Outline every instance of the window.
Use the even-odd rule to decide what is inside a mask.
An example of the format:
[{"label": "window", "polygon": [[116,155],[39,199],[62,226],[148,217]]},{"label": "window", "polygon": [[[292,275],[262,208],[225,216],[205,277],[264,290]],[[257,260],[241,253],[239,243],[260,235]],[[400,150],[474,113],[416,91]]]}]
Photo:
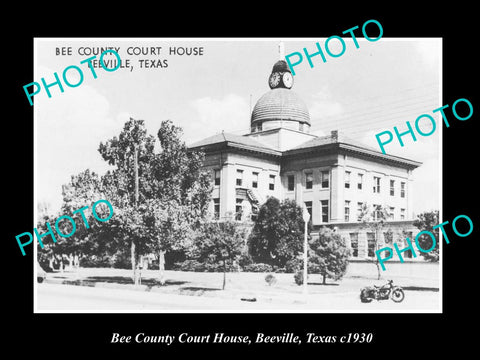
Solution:
[{"label": "window", "polygon": [[401,198],[405,198],[405,182],[401,182],[401,186],[400,193]]},{"label": "window", "polygon": [[350,176],[351,172],[349,171],[345,171],[345,188],[350,188]]},{"label": "window", "polygon": [[309,214],[310,214],[310,222],[312,219],[312,201],[309,201],[305,202],[305,205]]},{"label": "window", "polygon": [[350,246],[352,250],[352,257],[358,257],[358,233],[350,233]]},{"label": "window", "polygon": [[400,209],[400,218],[401,220],[405,220],[405,209],[401,208],[403,209]]},{"label": "window", "polygon": [[258,177],[259,173],[257,172],[253,172],[252,175],[252,188],[258,188]]},{"label": "window", "polygon": [[220,170],[215,170],[214,173],[214,184],[215,186],[219,186],[220,184],[220,174],[221,174]]},{"label": "window", "polygon": [[362,190],[363,186],[363,174],[358,174],[358,181],[357,186],[359,190]]},{"label": "window", "polygon": [[313,185],[313,173],[309,172],[310,173],[305,173],[305,188],[308,189],[312,189]]},{"label": "window", "polygon": [[346,199],[345,204],[345,210],[344,208],[345,214],[345,222],[349,222],[350,220],[350,201],[347,201]]},{"label": "window", "polygon": [[290,191],[294,191],[295,187],[295,179],[294,175],[288,175],[287,178],[287,190]]},{"label": "window", "polygon": [[328,215],[329,211],[328,206],[328,200],[321,200],[321,214],[322,218],[321,218],[323,223],[328,223]]},{"label": "window", "polygon": [[362,214],[363,210],[363,204],[362,202],[358,202],[357,205],[357,221],[361,221]]},{"label": "window", "polygon": [[389,207],[388,221],[389,220],[394,220],[394,214],[395,208],[393,207]]},{"label": "window", "polygon": [[275,186],[275,175],[270,175],[269,178],[269,190],[274,190]]},{"label": "window", "polygon": [[[412,251],[410,250],[404,251],[406,252],[401,253],[403,258],[412,258]],[[406,237],[408,237],[409,238],[411,243],[412,243],[412,236],[413,236],[412,232],[406,232]],[[404,246],[403,249],[408,247],[408,243],[407,243],[406,239],[403,239]]]},{"label": "window", "polygon": [[321,187],[324,188],[328,188],[329,186],[329,171],[322,171],[321,174]]},{"label": "window", "polygon": [[219,198],[215,198],[213,199],[214,203],[214,217],[215,219],[219,219],[220,215],[220,200]]},{"label": "window", "polygon": [[381,217],[382,216],[381,211],[381,206],[379,205],[375,205],[374,203],[373,207],[374,209],[373,213],[373,217],[375,221],[380,220],[382,220]]},{"label": "window", "polygon": [[367,232],[367,256],[370,257],[374,257],[375,255],[375,234],[370,232]]},{"label": "window", "polygon": [[380,193],[380,177],[374,177],[373,193]]},{"label": "window", "polygon": [[252,132],[257,132],[262,131],[262,123],[261,123],[259,124],[258,124],[252,127]]},{"label": "window", "polygon": [[240,221],[242,218],[243,207],[242,206],[243,199],[241,199],[237,198],[236,201],[235,216],[235,220],[236,220]]},{"label": "window", "polygon": [[243,180],[243,170],[237,170],[236,173],[236,185],[238,186],[242,186]]},{"label": "window", "polygon": [[390,195],[393,196],[394,196],[394,185],[395,181],[394,180],[390,180]]},{"label": "window", "polygon": [[393,242],[393,232],[391,231],[387,231],[389,232],[384,232],[384,238],[385,244],[392,244]]}]

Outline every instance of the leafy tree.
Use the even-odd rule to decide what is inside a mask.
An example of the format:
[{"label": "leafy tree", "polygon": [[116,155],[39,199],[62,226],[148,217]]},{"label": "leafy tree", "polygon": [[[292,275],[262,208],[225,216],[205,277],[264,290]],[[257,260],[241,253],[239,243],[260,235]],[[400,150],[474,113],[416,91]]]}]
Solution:
[{"label": "leafy tree", "polygon": [[227,267],[227,263],[233,263],[239,260],[245,243],[246,235],[246,229],[238,223],[230,220],[220,222],[218,221],[206,222],[199,227],[193,248],[191,248],[190,253],[191,257],[201,261],[213,264],[221,262],[223,269],[223,282],[222,289],[225,289]]},{"label": "leafy tree", "polygon": [[325,284],[327,276],[335,280],[341,279],[346,272],[348,264],[348,259],[350,255],[350,250],[346,245],[345,241],[340,235],[329,228],[324,227],[319,230],[319,237],[313,237],[309,242],[309,250],[308,269],[310,273],[317,273],[323,275],[323,284]]},{"label": "leafy tree", "polygon": [[283,268],[290,261],[294,261],[296,257],[303,249],[304,229],[304,223],[302,215],[302,208],[296,204],[296,202],[288,199],[281,202],[274,197],[269,197],[264,204],[260,207],[256,222],[249,238],[249,250],[252,257],[255,262],[264,263]]},{"label": "leafy tree", "polygon": [[[111,255],[119,253],[124,254],[130,247],[133,278],[137,282],[137,256],[154,252],[162,252],[189,246],[186,240],[194,227],[199,225],[206,215],[210,199],[211,187],[208,174],[201,169],[203,158],[202,153],[190,152],[180,138],[182,131],[169,120],[162,122],[158,135],[161,147],[161,153],[154,153],[155,138],[147,133],[143,120],[129,119],[120,134],[99,145],[99,151],[102,156],[113,168],[101,177],[87,170],[71,178],[71,182],[63,187],[64,202],[62,208],[63,214],[68,214],[84,206],[91,207],[94,201],[105,198],[113,205],[115,216],[107,222],[87,221],[95,226],[95,231],[86,231],[78,226],[75,235],[66,242],[62,241],[56,249],[57,252],[74,250],[97,256]],[[76,224],[84,224],[80,213],[75,215]],[[86,210],[85,215],[88,221],[93,215]],[[68,221],[64,225],[68,231]],[[163,270],[161,266],[161,278],[163,278]]]},{"label": "leafy tree", "polygon": [[[380,246],[379,239],[380,239],[379,235],[385,227],[387,225],[385,224],[389,217],[389,212],[386,206],[378,205],[372,207],[365,203],[362,207],[359,218],[362,223],[364,227],[368,228],[374,235],[374,242],[373,246],[374,252],[379,250]],[[380,266],[378,258],[374,255],[371,261],[375,264],[377,269],[378,279],[382,278],[381,277],[381,273]]]},{"label": "leafy tree", "polygon": [[100,143],[98,150],[105,161],[116,168],[107,174],[105,180],[111,185],[115,187],[116,191],[111,193],[112,199],[108,199],[118,211],[115,223],[118,239],[122,245],[130,245],[133,276],[135,283],[137,282],[137,273],[136,258],[138,252],[145,252],[145,230],[141,223],[142,214],[145,209],[139,209],[139,205],[144,204],[146,200],[155,196],[155,191],[152,167],[155,161],[154,146],[154,136],[148,135],[143,120],[130,119],[125,124],[118,138],[115,136],[104,143]]},{"label": "leafy tree", "polygon": [[[49,237],[45,244],[45,248],[40,252],[41,262],[44,263],[53,257],[58,258],[65,254],[86,254],[98,256],[106,252],[105,247],[109,243],[101,241],[102,237],[99,237],[100,229],[103,228],[103,223],[97,221],[94,217],[91,209],[94,202],[105,198],[102,191],[100,179],[96,173],[86,170],[76,175],[72,176],[70,182],[62,187],[63,202],[60,214],[54,215],[44,213],[38,223],[37,228],[40,234],[48,232],[46,225],[47,221],[54,230],[56,242]],[[61,220],[58,224],[58,229],[61,234],[54,227],[56,220],[62,215],[66,215],[72,217],[75,223],[74,225],[67,219]],[[103,216],[99,214],[106,209],[101,210],[101,204],[95,209],[101,218],[106,218],[109,214],[109,212]],[[60,234],[70,235],[72,236],[64,237]]]},{"label": "leafy tree", "polygon": [[[43,250],[41,247],[38,241],[38,256],[37,260],[44,269],[47,269],[49,265],[49,261],[57,257],[63,253],[61,245],[64,243],[64,239],[60,238],[55,234],[56,240],[57,238],[57,243],[54,243],[50,236],[43,238],[42,242],[44,245]],[[55,220],[61,215],[53,215],[46,213],[39,215],[36,228],[39,234],[43,234],[49,231],[46,225],[47,222],[50,223],[51,227],[54,228]],[[59,246],[56,245],[60,242]]]},{"label": "leafy tree", "polygon": [[204,157],[204,153],[190,151],[181,139],[183,133],[181,128],[173,124],[170,120],[162,121],[158,134],[161,150],[157,157],[153,168],[156,190],[156,197],[160,201],[153,201],[152,205],[155,210],[150,213],[150,234],[153,241],[151,250],[158,253],[159,261],[160,278],[163,283],[164,271],[164,252],[171,250],[187,249],[192,246],[193,232],[206,218],[212,190],[210,179],[208,173],[202,169]]},{"label": "leafy tree", "polygon": [[[436,241],[436,245],[429,253],[421,252],[420,253],[427,261],[434,262],[439,262],[439,232],[438,228],[434,229],[432,228],[439,224],[439,210],[424,212],[418,215],[416,220],[414,220],[413,225],[421,231],[425,230],[430,232],[434,234]],[[418,239],[419,244],[421,248],[426,250],[431,248],[433,244],[433,240],[430,236],[426,234],[422,234]]]}]

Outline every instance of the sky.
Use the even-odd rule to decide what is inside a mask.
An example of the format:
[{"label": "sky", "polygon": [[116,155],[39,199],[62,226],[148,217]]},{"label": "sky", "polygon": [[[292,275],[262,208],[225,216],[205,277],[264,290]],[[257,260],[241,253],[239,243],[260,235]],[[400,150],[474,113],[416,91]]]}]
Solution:
[{"label": "sky", "polygon": [[[47,203],[52,212],[59,211],[61,203],[61,185],[69,182],[70,176],[87,169],[103,174],[108,168],[98,152],[99,144],[119,134],[124,124],[130,117],[144,120],[149,133],[156,135],[161,121],[169,119],[184,130],[183,140],[189,144],[223,131],[241,135],[249,132],[251,110],[259,98],[269,90],[268,79],[273,65],[279,58],[279,42],[283,41],[286,55],[304,50],[315,53],[317,41],[324,50],[325,38],[203,39],[154,38],[142,39],[102,39],[36,38],[35,45],[34,81],[52,83],[56,71],[61,80],[65,68],[74,65],[82,69],[83,81],[76,87],[67,87],[63,81],[64,93],[56,86],[50,87],[51,97],[47,96],[44,87],[34,98],[36,155],[35,160],[35,193],[37,201]],[[401,147],[397,140],[385,146],[386,153],[423,162],[414,172],[413,209],[414,213],[440,208],[442,120],[431,111],[441,106],[442,39],[438,38],[382,38],[374,43],[358,37],[359,49],[355,48],[351,38],[344,38],[346,45],[345,53],[338,58],[328,57],[324,64],[319,56],[311,58],[315,67],[310,67],[306,59],[295,68],[293,89],[306,103],[311,119],[311,133],[322,136],[334,130],[381,151],[374,135],[397,126],[400,131],[406,130],[406,120],[413,125],[420,114],[429,114],[437,120],[437,130],[429,137],[417,136],[416,143],[408,136],[403,137],[406,146]],[[109,72],[95,67],[97,78],[93,78],[91,71],[82,61],[91,57],[81,51],[117,46],[122,61],[129,61],[128,67]],[[80,83],[80,74],[71,67],[65,74],[71,84]],[[418,123],[423,132],[428,132],[432,125],[423,120]],[[331,53],[340,52],[332,40]],[[183,54],[180,48],[192,50],[192,55]],[[104,60],[116,59],[113,54],[106,54]],[[64,54],[70,50],[71,55],[58,55],[63,47]],[[169,54],[172,47],[178,53]],[[144,50],[147,54],[132,54]]]}]

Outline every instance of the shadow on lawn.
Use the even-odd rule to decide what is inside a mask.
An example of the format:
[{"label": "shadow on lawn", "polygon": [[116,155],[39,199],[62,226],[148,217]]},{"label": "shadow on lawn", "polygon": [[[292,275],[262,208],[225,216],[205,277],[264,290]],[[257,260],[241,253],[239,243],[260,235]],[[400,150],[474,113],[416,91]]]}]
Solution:
[{"label": "shadow on lawn", "polygon": [[414,291],[426,291],[439,292],[439,288],[433,287],[429,287],[411,286],[403,286],[405,287],[401,287],[405,290]]},{"label": "shadow on lawn", "polygon": [[195,287],[191,286],[193,287],[182,287],[181,290],[184,291],[222,291],[222,289],[218,288],[213,288],[199,287]]},{"label": "shadow on lawn", "polygon": [[[122,284],[133,284],[133,281],[131,277],[113,276],[92,276],[87,278],[84,280],[91,282],[102,282]],[[188,282],[182,281],[166,280],[164,284],[162,285],[159,280],[150,278],[141,278],[141,285],[154,286],[165,286],[182,285]]]},{"label": "shadow on lawn", "polygon": [[325,283],[325,284],[321,282],[307,282],[307,285],[313,285],[318,286],[316,285],[323,286],[339,286],[339,284],[337,283]]}]

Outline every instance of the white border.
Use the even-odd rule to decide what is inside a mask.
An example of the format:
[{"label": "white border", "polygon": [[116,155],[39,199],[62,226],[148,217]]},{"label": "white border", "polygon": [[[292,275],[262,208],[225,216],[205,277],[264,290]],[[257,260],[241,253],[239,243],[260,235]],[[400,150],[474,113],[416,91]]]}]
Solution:
[{"label": "white border", "polygon": [[[413,310],[400,311],[382,310],[361,311],[348,309],[340,311],[327,309],[320,311],[315,311],[288,309],[273,309],[269,311],[252,309],[248,311],[242,311],[237,309],[227,310],[190,310],[186,311],[176,310],[121,310],[109,311],[90,309],[92,310],[39,310],[37,305],[37,266],[36,261],[38,253],[35,241],[33,241],[34,282],[34,313],[103,313],[107,314],[114,313],[176,313],[180,314],[205,313],[270,313],[275,314],[282,313],[308,313],[312,314],[333,313],[343,314],[348,313],[362,314],[367,313],[386,313],[390,314],[403,313],[443,313],[443,237],[440,231],[439,239],[440,253],[439,265],[440,269],[439,284],[439,310],[435,311]],[[253,41],[285,41],[317,41],[328,37],[310,38],[312,37],[288,38],[250,38],[246,37],[182,38],[177,37],[169,38],[138,38],[134,37],[114,38],[68,38],[38,37],[34,39],[34,62],[33,67],[34,79],[38,79],[37,67],[38,51],[38,40],[55,42],[60,41],[87,41],[92,42],[111,41],[181,41],[185,42],[192,41]],[[442,37],[422,38],[382,38],[378,41],[394,41],[441,40],[438,57],[439,61],[439,100],[443,102],[443,52],[444,46]],[[443,223],[443,126],[438,126],[439,130],[439,221]],[[33,105],[34,121],[34,215],[33,228],[36,228],[37,210],[37,116],[37,108]],[[361,37],[355,39],[360,42],[369,41]],[[353,41],[350,36],[344,39]]]}]

